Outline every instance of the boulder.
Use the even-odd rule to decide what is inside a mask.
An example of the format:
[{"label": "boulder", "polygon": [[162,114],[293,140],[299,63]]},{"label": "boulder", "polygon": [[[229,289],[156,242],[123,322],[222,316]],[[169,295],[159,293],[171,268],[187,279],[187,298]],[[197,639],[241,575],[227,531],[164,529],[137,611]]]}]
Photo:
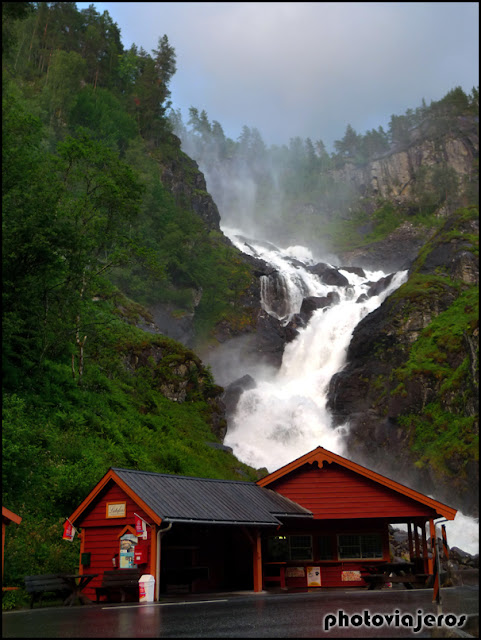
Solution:
[{"label": "boulder", "polygon": [[306,267],[306,270],[318,276],[321,282],[328,285],[339,286],[348,286],[349,282],[347,278],[339,272],[337,268],[333,267],[324,263],[319,263],[315,265]]},{"label": "boulder", "polygon": [[392,273],[387,276],[381,278],[377,281],[373,282],[368,282],[369,288],[367,292],[367,298],[380,295],[391,283],[393,278],[395,274]]},{"label": "boulder", "polygon": [[237,405],[242,394],[246,390],[256,388],[256,381],[248,374],[245,375],[229,384],[225,389],[221,398],[225,406],[227,417],[235,412]]}]

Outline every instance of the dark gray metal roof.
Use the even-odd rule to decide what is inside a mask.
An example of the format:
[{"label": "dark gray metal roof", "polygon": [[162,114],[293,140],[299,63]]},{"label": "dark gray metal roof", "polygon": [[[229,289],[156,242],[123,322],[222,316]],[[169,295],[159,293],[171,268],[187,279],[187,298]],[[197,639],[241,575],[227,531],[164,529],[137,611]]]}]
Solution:
[{"label": "dark gray metal roof", "polygon": [[252,482],[210,479],[162,474],[150,472],[112,468],[119,478],[124,482],[165,522],[182,522],[222,524],[279,525],[282,519],[292,517],[312,517],[312,513],[298,504],[270,489],[260,487]]}]

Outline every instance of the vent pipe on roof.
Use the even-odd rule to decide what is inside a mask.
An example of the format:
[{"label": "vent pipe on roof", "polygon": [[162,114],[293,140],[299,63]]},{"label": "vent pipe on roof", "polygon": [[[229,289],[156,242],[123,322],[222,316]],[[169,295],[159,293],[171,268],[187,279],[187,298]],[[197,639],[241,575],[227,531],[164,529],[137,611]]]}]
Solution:
[{"label": "vent pipe on roof", "polygon": [[172,522],[167,527],[163,529],[159,529],[157,532],[157,549],[156,558],[155,593],[155,600],[158,601],[159,599],[159,593],[160,571],[160,552],[161,554],[160,544],[161,536],[172,528]]}]

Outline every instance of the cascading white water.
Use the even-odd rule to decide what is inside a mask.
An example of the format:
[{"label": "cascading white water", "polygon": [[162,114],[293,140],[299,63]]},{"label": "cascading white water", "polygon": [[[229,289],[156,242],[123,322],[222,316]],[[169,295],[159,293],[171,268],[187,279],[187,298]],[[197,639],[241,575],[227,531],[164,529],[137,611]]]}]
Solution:
[{"label": "cascading white water", "polygon": [[352,332],[361,319],[380,305],[387,295],[403,283],[408,272],[397,273],[390,285],[381,295],[368,298],[363,302],[357,302],[358,298],[367,292],[370,283],[377,281],[386,275],[383,271],[365,272],[365,278],[346,271],[340,272],[349,280],[349,286],[324,285],[318,277],[304,268],[317,262],[310,251],[303,247],[292,247],[282,250],[270,244],[247,241],[234,229],[222,230],[240,250],[265,260],[279,272],[283,293],[290,297],[284,306],[278,301],[274,308],[266,282],[262,290],[262,302],[264,309],[286,324],[300,310],[303,299],[308,296],[324,297],[334,292],[340,297],[337,305],[315,311],[306,327],[300,330],[295,340],[285,346],[281,369],[268,377],[256,380],[256,387],[243,393],[228,428],[224,443],[232,448],[239,459],[254,467],[266,467],[270,472],[320,445],[339,454],[344,454],[342,434],[344,427],[332,428],[330,415],[326,408],[328,384],[333,375],[342,368]]},{"label": "cascading white water", "polygon": [[[330,415],[326,407],[328,385],[333,375],[342,369],[353,330],[363,317],[377,308],[383,300],[406,280],[407,272],[398,272],[389,285],[380,295],[371,297],[362,302],[356,302],[362,294],[367,292],[368,284],[388,275],[381,271],[365,271],[365,277],[341,270],[350,285],[342,287],[322,284],[319,278],[302,267],[301,263],[308,266],[318,262],[306,247],[296,246],[281,250],[269,243],[246,240],[240,231],[232,228],[222,228],[223,232],[243,252],[263,259],[278,271],[277,290],[272,292],[273,281],[265,277],[261,287],[262,304],[264,309],[285,324],[300,310],[303,299],[308,296],[327,296],[331,291],[339,294],[339,302],[329,307],[315,311],[306,327],[299,330],[299,335],[285,347],[281,367],[278,371],[256,375],[256,387],[242,393],[234,415],[230,422],[224,444],[232,448],[237,458],[256,468],[264,467],[271,472],[320,445],[329,450],[349,458],[342,435],[347,426],[333,428]],[[446,523],[448,543],[472,554],[479,553],[479,520],[458,512],[454,521]],[[245,372],[237,370],[233,379]]]}]

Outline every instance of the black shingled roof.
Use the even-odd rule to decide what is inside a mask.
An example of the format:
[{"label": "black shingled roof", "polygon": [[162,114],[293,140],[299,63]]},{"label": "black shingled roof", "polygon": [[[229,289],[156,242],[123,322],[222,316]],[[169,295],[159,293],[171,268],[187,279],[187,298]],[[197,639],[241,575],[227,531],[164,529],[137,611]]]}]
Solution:
[{"label": "black shingled roof", "polygon": [[252,482],[210,479],[162,474],[150,472],[112,468],[119,478],[165,522],[260,525],[279,525],[284,518],[295,517],[305,517],[312,518],[312,512],[272,490],[261,487]]}]

